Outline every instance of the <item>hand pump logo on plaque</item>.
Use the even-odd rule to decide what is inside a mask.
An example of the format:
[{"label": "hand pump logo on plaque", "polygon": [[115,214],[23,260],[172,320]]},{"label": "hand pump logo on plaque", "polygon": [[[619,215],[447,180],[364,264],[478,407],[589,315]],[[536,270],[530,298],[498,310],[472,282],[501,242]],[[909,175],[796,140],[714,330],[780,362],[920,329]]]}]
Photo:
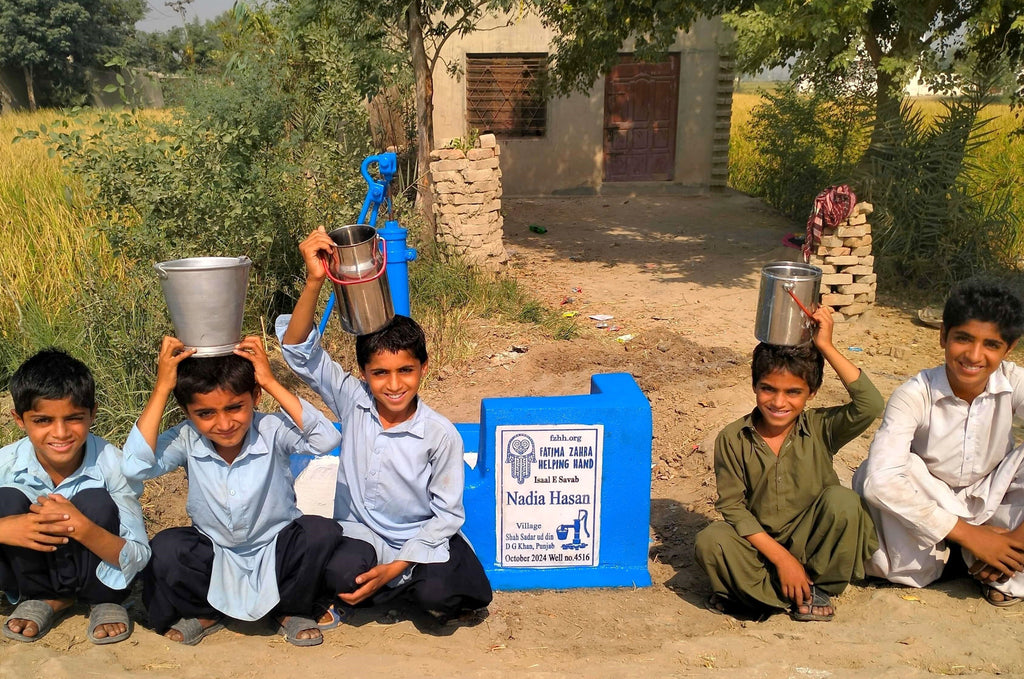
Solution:
[{"label": "hand pump logo on plaque", "polygon": [[603,437],[603,425],[558,425],[554,426],[501,426],[496,428],[498,462],[496,466],[498,559],[504,567],[536,567],[597,566],[599,557],[601,476]]}]

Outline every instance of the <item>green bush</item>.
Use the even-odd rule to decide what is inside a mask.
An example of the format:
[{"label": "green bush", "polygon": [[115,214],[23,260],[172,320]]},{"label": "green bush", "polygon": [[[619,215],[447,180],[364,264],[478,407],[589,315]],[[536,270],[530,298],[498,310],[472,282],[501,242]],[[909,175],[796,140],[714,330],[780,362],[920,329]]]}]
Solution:
[{"label": "green bush", "polygon": [[1005,273],[1017,268],[1024,230],[1024,216],[1012,207],[1024,173],[1019,165],[1006,167],[1003,182],[994,184],[976,160],[995,137],[990,119],[981,116],[989,98],[985,88],[975,88],[963,97],[941,101],[942,111],[930,119],[907,101],[903,102],[898,118],[881,130],[880,143],[873,147],[862,183],[866,196],[876,207],[873,231],[882,270],[904,281],[945,290],[951,283],[981,274]]},{"label": "green bush", "polygon": [[831,89],[818,88],[804,93],[796,83],[788,83],[775,90],[760,92],[764,102],[751,111],[748,126],[739,136],[748,140],[752,153],[730,167],[730,182],[736,189],[764,198],[766,202],[797,221],[805,219],[817,194],[831,184],[847,181],[867,144],[867,121],[871,119],[869,102],[855,86],[842,83]]}]

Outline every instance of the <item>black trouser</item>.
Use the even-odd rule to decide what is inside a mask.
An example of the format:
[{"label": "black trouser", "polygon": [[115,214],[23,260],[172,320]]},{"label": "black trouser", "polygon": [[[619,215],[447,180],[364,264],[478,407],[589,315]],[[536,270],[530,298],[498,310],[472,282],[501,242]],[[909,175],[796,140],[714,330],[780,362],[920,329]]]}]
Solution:
[{"label": "black trouser", "polygon": [[[143,574],[143,601],[149,613],[150,626],[162,635],[180,618],[218,619],[223,614],[211,606],[207,599],[212,575],[214,554],[211,540],[193,527],[181,527],[164,530],[151,540],[153,555]],[[312,616],[314,603],[318,598],[334,595],[325,588],[323,573],[325,565],[343,539],[341,527],[335,521],[317,516],[301,516],[281,530],[276,539],[276,574],[280,601],[270,614],[274,616]]]},{"label": "black trouser", "polygon": [[[459,534],[449,539],[449,561],[441,563],[420,563],[415,565],[410,580],[399,587],[381,589],[362,605],[382,604],[399,597],[408,600],[421,609],[450,615],[487,606],[493,600],[489,581],[479,560],[468,544]],[[377,565],[376,553],[371,544],[361,540],[344,537],[341,546],[327,564],[325,578],[328,586],[336,593],[349,593],[358,589],[354,578]]]},{"label": "black trouser", "polygon": [[[39,599],[46,600],[75,599],[84,604],[119,603],[126,598],[129,589],[117,590],[109,588],[100,581],[96,572],[102,560],[73,538],[52,552],[42,552],[26,548],[0,545],[0,590],[18,596],[20,600]],[[114,535],[119,535],[119,510],[107,490],[102,488],[84,490],[68,499],[85,517]],[[32,503],[20,490],[0,487],[0,517],[27,514]]]}]

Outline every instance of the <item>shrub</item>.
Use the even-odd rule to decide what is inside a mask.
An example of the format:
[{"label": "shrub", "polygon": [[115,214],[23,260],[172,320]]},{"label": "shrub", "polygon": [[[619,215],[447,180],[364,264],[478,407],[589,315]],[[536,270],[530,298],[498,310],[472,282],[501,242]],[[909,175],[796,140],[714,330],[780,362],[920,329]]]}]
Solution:
[{"label": "shrub", "polygon": [[737,189],[764,198],[766,202],[796,220],[805,220],[816,195],[827,186],[848,179],[867,144],[868,129],[866,123],[870,118],[870,104],[854,83],[839,83],[833,88],[804,91],[795,83],[788,83],[774,91],[761,91],[764,102],[752,109],[747,126],[738,136],[751,147],[748,156],[731,155],[730,182]]}]

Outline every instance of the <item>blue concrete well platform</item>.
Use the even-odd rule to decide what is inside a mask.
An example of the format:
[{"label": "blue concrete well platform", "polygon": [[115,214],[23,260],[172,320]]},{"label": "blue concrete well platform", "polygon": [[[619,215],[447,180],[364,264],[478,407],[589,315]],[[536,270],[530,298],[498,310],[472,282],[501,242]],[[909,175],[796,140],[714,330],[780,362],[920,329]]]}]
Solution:
[{"label": "blue concrete well platform", "polygon": [[649,403],[629,373],[592,375],[590,395],[494,398],[482,400],[480,424],[457,424],[470,461],[477,452],[476,466],[466,468],[466,516],[465,531],[496,589],[650,586],[648,568],[652,417]]},{"label": "blue concrete well platform", "polygon": [[[475,549],[495,589],[512,589],[649,586],[648,558],[652,445],[652,417],[649,403],[629,373],[592,375],[590,395],[490,398],[482,400],[480,423],[456,423],[466,451],[465,524],[463,530]],[[291,456],[300,510],[304,512],[331,516],[338,457]]]}]

